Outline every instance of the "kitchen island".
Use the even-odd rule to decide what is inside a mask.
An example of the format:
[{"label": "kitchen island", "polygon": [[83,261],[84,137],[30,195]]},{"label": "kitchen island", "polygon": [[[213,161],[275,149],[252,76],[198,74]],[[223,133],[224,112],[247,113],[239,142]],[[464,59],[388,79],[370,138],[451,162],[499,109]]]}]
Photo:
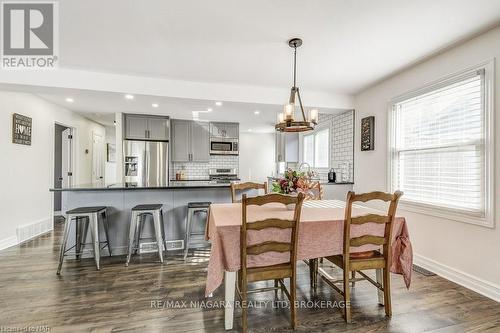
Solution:
[{"label": "kitchen island", "polygon": [[[183,240],[185,235],[185,225],[187,214],[187,202],[205,202],[220,203],[231,202],[230,183],[219,183],[212,181],[172,181],[166,186],[150,186],[134,183],[121,183],[108,185],[102,184],[89,184],[49,189],[53,192],[58,191],[62,192],[62,211],[65,212],[74,208],[86,206],[108,206],[109,236],[113,255],[121,255],[126,254],[131,212],[132,207],[141,204],[154,204],[159,203],[163,204],[163,212],[166,240],[169,244],[177,244],[181,242],[168,242],[169,241]],[[151,223],[146,222],[142,238],[152,237]],[[75,240],[74,223],[69,237],[68,245],[74,244]],[[104,239],[104,231],[100,229],[100,239]]]}]

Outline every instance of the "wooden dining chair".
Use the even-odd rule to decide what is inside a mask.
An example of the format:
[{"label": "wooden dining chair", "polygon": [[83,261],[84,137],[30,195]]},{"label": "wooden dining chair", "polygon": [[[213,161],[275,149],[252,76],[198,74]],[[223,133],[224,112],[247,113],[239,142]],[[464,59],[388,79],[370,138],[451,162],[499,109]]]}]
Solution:
[{"label": "wooden dining chair", "polygon": [[[242,324],[243,332],[247,333],[247,295],[251,293],[269,291],[275,291],[275,296],[280,289],[288,298],[290,303],[292,328],[295,329],[297,324],[295,303],[296,297],[296,270],[299,226],[301,212],[304,196],[302,193],[297,196],[291,196],[274,193],[266,195],[248,198],[244,193],[242,200],[242,222],[240,242],[241,246],[240,258],[241,260],[241,268],[238,275],[237,293],[241,301],[242,313]],[[248,206],[261,206],[272,203],[279,203],[285,205],[294,205],[293,219],[283,219],[270,217],[260,220],[249,222],[248,215]],[[248,245],[247,240],[248,231],[255,232],[271,228],[290,229],[290,242],[267,241],[256,244]],[[260,255],[268,252],[289,252],[289,261],[285,263],[269,266],[247,267],[247,255]],[[267,280],[274,280],[274,287],[247,290],[248,283]],[[289,278],[290,284],[290,291],[285,287],[283,279]]]},{"label": "wooden dining chair", "polygon": [[[361,194],[356,194],[350,191],[347,195],[347,199],[345,211],[344,230],[344,237],[343,254],[330,256],[323,258],[339,267],[343,270],[343,279],[339,280],[335,280],[325,271],[316,264],[314,268],[316,271],[313,278],[316,279],[318,274],[325,282],[344,297],[345,304],[344,313],[346,322],[351,323],[350,298],[350,288],[349,284],[358,281],[367,280],[384,293],[384,304],[386,316],[392,316],[390,284],[391,242],[392,224],[394,220],[398,202],[403,193],[397,190],[394,194],[381,192],[373,192]],[[386,202],[390,202],[388,209],[387,215],[370,214],[354,217],[352,215],[352,206],[354,202],[369,202],[367,201],[380,200]],[[362,225],[366,223],[372,223],[385,224],[384,231],[384,236],[377,236],[368,234],[351,238],[351,225]],[[375,281],[361,271],[370,269],[383,269],[383,285]],[[351,247],[357,247],[368,244],[381,246],[383,251],[377,250],[351,253]],[[342,290],[334,284],[342,282],[343,286]],[[363,278],[354,278],[357,271]],[[352,272],[352,278],[348,277]]]},{"label": "wooden dining chair", "polygon": [[309,193],[306,195],[305,200],[322,200],[323,198],[323,189],[320,182],[318,181],[314,182],[309,186]]},{"label": "wooden dining chair", "polygon": [[237,198],[237,192],[241,191],[250,190],[254,189],[255,190],[263,189],[265,194],[269,193],[268,192],[267,182],[261,183],[249,182],[245,182],[243,183],[231,183],[231,194],[232,202],[234,203],[242,201],[238,199]]}]

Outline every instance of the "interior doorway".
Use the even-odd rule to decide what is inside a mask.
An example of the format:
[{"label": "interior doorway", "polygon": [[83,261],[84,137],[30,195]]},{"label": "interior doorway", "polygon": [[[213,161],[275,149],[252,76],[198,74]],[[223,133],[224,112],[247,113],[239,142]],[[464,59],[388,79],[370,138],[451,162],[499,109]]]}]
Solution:
[{"label": "interior doorway", "polygon": [[[54,140],[54,187],[67,187],[72,185],[73,179],[73,129],[69,127],[55,123]],[[62,215],[61,210],[62,205],[61,198],[61,192],[54,192],[54,211],[55,215]]]}]

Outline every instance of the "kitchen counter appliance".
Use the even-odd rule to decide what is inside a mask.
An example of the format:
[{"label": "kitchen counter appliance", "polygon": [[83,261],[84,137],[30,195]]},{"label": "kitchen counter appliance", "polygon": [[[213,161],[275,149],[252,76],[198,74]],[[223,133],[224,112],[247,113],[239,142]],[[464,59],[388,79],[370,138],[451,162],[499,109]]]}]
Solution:
[{"label": "kitchen counter appliance", "polygon": [[239,180],[236,169],[234,168],[212,168],[210,169],[209,170],[209,175],[210,181],[214,181],[217,183],[229,183],[232,181]]},{"label": "kitchen counter appliance", "polygon": [[227,139],[214,137],[210,139],[210,155],[239,155],[239,148],[238,139]]},{"label": "kitchen counter appliance", "polygon": [[124,140],[124,183],[135,183],[153,187],[164,186],[168,186],[169,178],[169,162],[168,141],[146,141]]}]

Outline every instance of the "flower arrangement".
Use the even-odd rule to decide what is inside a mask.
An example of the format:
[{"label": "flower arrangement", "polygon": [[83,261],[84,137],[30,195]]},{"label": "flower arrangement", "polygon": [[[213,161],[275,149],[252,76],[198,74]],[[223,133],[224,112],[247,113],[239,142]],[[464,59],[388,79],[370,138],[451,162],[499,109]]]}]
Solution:
[{"label": "flower arrangement", "polygon": [[284,177],[278,179],[272,183],[272,191],[283,194],[289,194],[304,193],[306,197],[310,197],[314,195],[311,190],[313,183],[312,178],[316,177],[316,173],[313,171],[303,172],[290,169],[285,170]]}]

